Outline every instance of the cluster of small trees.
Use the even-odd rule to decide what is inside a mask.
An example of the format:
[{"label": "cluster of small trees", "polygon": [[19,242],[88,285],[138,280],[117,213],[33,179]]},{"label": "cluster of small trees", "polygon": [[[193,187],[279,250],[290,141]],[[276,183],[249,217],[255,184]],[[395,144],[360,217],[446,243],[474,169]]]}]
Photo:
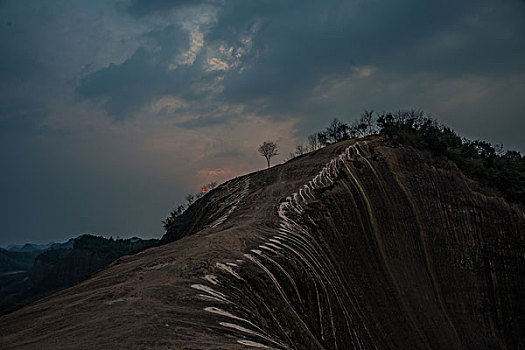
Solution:
[{"label": "cluster of small trees", "polygon": [[[352,138],[360,137],[378,133],[377,118],[373,110],[367,111],[366,109],[362,114],[359,120],[351,124],[345,123],[336,118],[332,120],[326,129],[312,134],[307,137],[306,143],[297,145],[294,152],[289,154],[285,161],[289,160],[293,158],[319,149],[328,145]],[[259,153],[266,158],[268,167],[270,167],[270,161],[272,157],[279,154],[276,142],[266,141],[259,147]]]},{"label": "cluster of small trees", "polygon": [[336,118],[331,121],[326,129],[312,134],[307,137],[306,143],[297,145],[295,151],[289,154],[288,158],[285,161],[293,158],[319,149],[328,145],[352,138],[361,137],[378,133],[377,116],[373,110],[365,110],[361,115],[360,119],[350,124],[343,122]]},{"label": "cluster of small trees", "polygon": [[205,185],[201,186],[201,190],[195,194],[188,194],[185,198],[185,203],[181,204],[175,209],[171,211],[169,215],[166,219],[162,221],[164,229],[166,230],[172,225],[176,218],[186,211],[187,208],[192,205],[195,201],[199,199],[211,190],[217,187],[218,184],[217,181],[213,181]]}]

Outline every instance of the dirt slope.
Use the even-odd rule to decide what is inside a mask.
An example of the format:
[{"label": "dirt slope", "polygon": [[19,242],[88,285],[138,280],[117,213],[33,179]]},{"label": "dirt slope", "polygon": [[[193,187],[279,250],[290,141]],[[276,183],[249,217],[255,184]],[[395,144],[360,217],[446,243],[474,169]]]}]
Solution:
[{"label": "dirt slope", "polygon": [[525,348],[524,298],[522,292],[525,288],[524,211],[497,197],[491,197],[475,191],[479,186],[465,178],[453,164],[409,148],[388,146],[383,139],[373,137],[333,145],[273,168],[231,180],[198,201],[169,231],[162,241],[166,244],[120,260],[83,283],[0,318],[0,348],[55,349],[127,349],[131,348],[186,349],[289,348],[293,349],[486,348]]}]

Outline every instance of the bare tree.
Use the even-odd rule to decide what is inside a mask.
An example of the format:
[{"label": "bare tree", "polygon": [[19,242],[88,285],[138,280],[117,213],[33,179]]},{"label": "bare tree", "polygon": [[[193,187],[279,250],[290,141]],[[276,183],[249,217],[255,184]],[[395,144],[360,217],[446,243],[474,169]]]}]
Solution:
[{"label": "bare tree", "polygon": [[274,156],[278,155],[278,147],[276,143],[271,141],[265,141],[259,148],[258,150],[260,154],[266,158],[267,162],[268,168],[270,167],[270,159]]},{"label": "bare tree", "polygon": [[355,121],[350,125],[349,129],[349,133],[350,137],[355,138],[361,137],[366,135],[367,124],[364,122]]},{"label": "bare tree", "polygon": [[375,127],[375,122],[374,111],[372,110],[368,111],[364,110],[363,114],[362,112],[360,123],[366,125],[366,134],[369,135],[373,134],[376,132]]},{"label": "bare tree", "polygon": [[308,136],[308,146],[311,151],[314,151],[320,148],[321,148],[321,144],[318,135],[319,137],[318,133],[316,133]]},{"label": "bare tree", "polygon": [[330,123],[327,129],[326,130],[326,134],[327,138],[330,143],[336,143],[346,139],[348,139],[349,136],[348,132],[349,126],[347,124],[340,121],[336,118],[334,118]]}]

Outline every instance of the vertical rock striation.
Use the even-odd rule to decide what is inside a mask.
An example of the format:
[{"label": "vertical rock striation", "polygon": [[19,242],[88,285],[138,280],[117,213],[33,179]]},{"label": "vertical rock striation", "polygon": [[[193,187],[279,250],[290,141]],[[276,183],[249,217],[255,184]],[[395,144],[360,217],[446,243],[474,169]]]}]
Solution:
[{"label": "vertical rock striation", "polygon": [[279,219],[275,226],[261,229],[261,242],[245,252],[242,265],[230,262],[232,270],[222,269],[221,277],[214,280],[214,292],[222,293],[221,308],[216,307],[204,309],[233,323],[219,323],[238,336],[240,344],[246,338],[265,346],[299,349],[440,348],[521,348],[525,346],[522,292],[525,288],[523,250],[524,219],[522,210],[510,206],[503,200],[482,195],[471,190],[468,181],[453,164],[441,162],[440,166],[433,165],[429,156],[408,148],[393,148],[359,142],[349,146],[317,174],[279,204],[277,211]]}]

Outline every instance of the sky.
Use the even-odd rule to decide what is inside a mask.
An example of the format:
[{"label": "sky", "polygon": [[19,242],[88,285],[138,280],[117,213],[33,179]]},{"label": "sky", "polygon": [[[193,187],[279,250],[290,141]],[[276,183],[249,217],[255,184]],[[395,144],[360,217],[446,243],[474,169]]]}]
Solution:
[{"label": "sky", "polygon": [[196,193],[205,182],[225,180],[266,167],[266,162],[256,151],[264,140],[278,141],[281,154],[275,161],[280,162],[310,134],[324,128],[333,117],[351,123],[366,109],[381,112],[412,108],[422,109],[464,136],[504,145],[508,148],[525,152],[525,0],[432,1],[398,0],[293,1],[289,0],[0,0],[0,245],[60,241],[86,233],[117,237],[160,237],[163,233],[161,221],[190,193]]}]

